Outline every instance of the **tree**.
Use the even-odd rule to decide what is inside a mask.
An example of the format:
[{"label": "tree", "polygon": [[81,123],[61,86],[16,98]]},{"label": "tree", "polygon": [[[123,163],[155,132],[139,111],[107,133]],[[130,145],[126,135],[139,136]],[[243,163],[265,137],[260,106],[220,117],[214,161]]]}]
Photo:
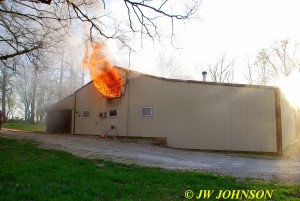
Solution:
[{"label": "tree", "polygon": [[253,71],[253,67],[250,63],[248,59],[248,66],[247,64],[248,69],[247,67],[247,74],[246,72],[245,76],[249,84],[252,84],[250,85],[254,84]]},{"label": "tree", "polygon": [[173,57],[169,57],[164,53],[160,53],[158,56],[157,60],[157,64],[158,68],[157,67],[156,71],[159,75],[160,76],[168,78],[184,78],[184,73],[183,69],[180,65],[178,61]]},{"label": "tree", "polygon": [[297,43],[292,44],[290,40],[287,39],[279,41],[275,41],[271,48],[267,49],[263,49],[258,53],[256,62],[259,66],[260,64],[264,66],[269,69],[271,74],[275,77],[277,78],[281,75],[287,76],[291,74],[291,73],[294,68],[298,68],[297,59],[295,58],[299,55],[297,55],[298,48],[299,48]]},{"label": "tree", "polygon": [[[25,120],[32,123],[39,123],[44,121],[46,112],[45,108],[49,105],[71,94],[81,86],[81,78],[82,72],[79,67],[81,60],[79,56],[80,52],[76,52],[78,48],[69,48],[66,42],[63,46],[62,43],[55,53],[55,57],[57,58],[49,68],[41,70],[37,70],[31,62],[23,63],[23,66],[16,72],[17,78],[14,86],[19,97],[17,105],[23,110],[23,115],[25,116]],[[64,54],[66,52],[69,54]]]},{"label": "tree", "polygon": [[[22,60],[25,56],[28,61],[37,65],[41,67],[45,66],[45,61],[41,59],[44,58],[46,54],[44,52],[46,48],[48,49],[58,41],[54,34],[55,26],[56,23],[51,24],[47,17],[41,13],[40,9],[37,6],[36,8],[34,3],[20,0],[13,1],[9,1],[0,1],[0,44],[1,48],[0,53],[0,61],[4,63],[11,63],[13,58],[18,58],[18,60]],[[11,66],[5,65],[9,68]]]},{"label": "tree", "polygon": [[[128,37],[132,38],[138,34],[142,37],[147,36],[154,40],[165,34],[162,34],[161,27],[169,27],[171,39],[174,35],[174,28],[176,20],[182,21],[191,17],[197,9],[198,5],[197,0],[179,1],[176,2],[171,0],[154,1],[148,0],[144,1],[134,0],[136,1],[127,0],[112,2],[105,0],[80,0],[76,1],[66,0],[36,0],[32,1],[18,0],[0,0],[0,64],[15,71],[16,79],[12,86],[16,99],[8,98],[8,93],[4,92],[7,98],[2,100],[9,102],[10,106],[16,105],[17,110],[22,110],[23,115],[27,121],[42,121],[45,113],[43,107],[74,92],[74,90],[83,85],[85,81],[85,73],[73,66],[79,66],[78,57],[72,55],[72,51],[63,44],[69,34],[78,31],[73,25],[78,25],[78,22],[82,22],[84,29],[88,31],[85,36],[81,35],[79,37],[88,40],[98,40],[115,39],[125,47],[128,47]],[[121,2],[120,12],[126,13],[127,18],[115,19],[114,14],[110,12],[113,4]],[[166,26],[166,20],[169,20],[169,26]]]},{"label": "tree", "polygon": [[255,82],[256,84],[265,86],[266,85],[271,81],[272,75],[272,70],[268,64],[268,60],[266,59],[267,55],[266,49],[262,49],[258,54],[256,58],[258,59],[254,62],[255,74],[256,72],[256,78]]},{"label": "tree", "polygon": [[36,103],[35,111],[36,117],[35,119],[37,123],[39,123],[43,122],[45,117],[46,111],[46,107],[56,101],[57,101],[58,93],[58,83],[54,81],[56,78],[52,75],[51,74],[52,70],[48,69],[37,73],[37,81],[36,92],[36,96],[35,105]]},{"label": "tree", "polygon": [[232,60],[228,62],[226,62],[226,56],[224,53],[219,60],[213,65],[208,65],[209,69],[210,76],[213,82],[218,82],[222,83],[226,82],[228,83],[232,83],[234,79],[234,67],[233,69],[234,64],[234,60]]},{"label": "tree", "polygon": [[[43,74],[44,80],[40,80],[43,82],[48,82],[48,87],[50,83],[55,83],[54,86],[57,90],[54,90],[55,96],[56,94],[57,100],[61,100],[61,99],[69,95],[74,93],[74,91],[85,84],[85,80],[84,80],[86,73],[83,69],[80,68],[81,64],[81,60],[82,52],[78,48],[74,48],[74,45],[70,44],[67,42],[63,42],[56,51],[55,56],[56,60],[52,66],[47,69],[43,70]],[[47,87],[46,83],[43,87]],[[39,74],[41,75],[41,71]]]},{"label": "tree", "polygon": [[2,95],[2,114],[3,122],[6,122],[6,101],[8,82],[8,75],[6,67],[3,67],[2,69],[1,67],[2,77],[1,89]]},{"label": "tree", "polygon": [[[0,60],[5,62],[11,58],[22,56],[26,56],[28,60],[37,63],[45,54],[45,50],[52,46],[56,46],[59,41],[65,34],[70,32],[72,23],[84,22],[89,28],[89,35],[90,39],[96,39],[98,35],[103,39],[118,39],[121,43],[125,43],[124,36],[129,30],[133,33],[139,32],[142,35],[146,35],[151,38],[155,38],[160,36],[159,24],[162,18],[170,19],[171,27],[171,33],[172,37],[174,33],[174,20],[183,20],[187,19],[194,14],[197,9],[198,5],[196,0],[185,1],[179,5],[175,4],[172,0],[166,0],[158,2],[148,0],[144,1],[139,1],[123,0],[123,12],[127,12],[128,19],[125,27],[123,20],[113,23],[113,16],[110,15],[110,11],[108,7],[112,4],[107,0],[98,1],[96,0],[80,0],[76,1],[66,0],[37,0],[33,1],[15,0],[14,1],[2,0],[0,3],[0,46],[5,48],[0,49]],[[35,66],[42,67],[44,62],[41,62]],[[96,8],[101,8],[101,12],[96,12]],[[183,12],[177,12],[179,6]],[[110,25],[117,24],[114,26]]]},{"label": "tree", "polygon": [[25,121],[29,122],[34,123],[35,115],[35,104],[37,85],[38,70],[29,62],[23,62],[21,67],[21,63],[20,65],[20,69],[16,73],[16,80],[14,84],[14,87],[19,97],[19,100],[23,106],[19,109],[23,109],[23,116],[25,117]]},{"label": "tree", "polygon": [[61,60],[60,69],[59,83],[59,87],[58,90],[59,88],[58,95],[58,101],[61,100],[62,96],[62,89],[63,85],[62,87],[63,82],[64,70],[64,52],[62,52],[62,53],[61,57],[62,56]]},{"label": "tree", "polygon": [[[11,69],[7,68],[8,63],[4,63],[0,62],[1,74],[0,76],[1,80],[0,85],[0,89],[2,94],[1,98],[2,108],[3,120],[5,123],[7,115],[8,110],[7,112],[7,106],[10,110],[11,109],[10,105],[12,102],[11,103],[12,89],[12,85],[11,83],[14,73]],[[13,68],[12,66],[11,68]]]},{"label": "tree", "polygon": [[16,99],[14,95],[12,90],[8,91],[6,98],[7,99],[6,102],[7,105],[6,118],[13,119],[14,117],[15,108],[16,104]]},{"label": "tree", "polygon": [[256,78],[255,83],[262,85],[266,85],[279,79],[280,76],[288,76],[296,69],[300,70],[299,55],[299,46],[297,42],[294,43],[287,39],[279,41],[275,41],[271,47],[267,49],[263,49],[259,51],[253,64],[253,69]]},{"label": "tree", "polygon": [[32,93],[30,107],[30,112],[31,110],[30,115],[31,113],[30,119],[30,123],[33,124],[35,123],[35,118],[36,106],[35,108],[36,104],[36,99],[37,83],[37,78],[38,74],[37,69],[36,67],[34,70],[34,76],[32,82]]}]

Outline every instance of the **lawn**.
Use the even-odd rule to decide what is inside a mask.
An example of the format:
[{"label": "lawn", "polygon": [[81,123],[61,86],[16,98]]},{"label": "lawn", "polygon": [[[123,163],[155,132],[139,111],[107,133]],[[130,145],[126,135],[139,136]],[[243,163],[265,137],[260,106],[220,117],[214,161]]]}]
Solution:
[{"label": "lawn", "polygon": [[[104,160],[91,160],[75,156],[67,152],[53,150],[49,150],[38,148],[34,142],[26,141],[18,141],[10,139],[0,138],[0,200],[59,200],[63,201],[72,200],[148,200],[152,201],[159,200],[185,200],[185,191],[190,189],[199,194],[199,190],[204,189],[226,190],[230,189],[274,190],[272,200],[300,200],[300,190],[299,186],[261,182],[239,181],[236,178],[219,176],[209,173],[203,173],[188,171],[176,171],[122,164]],[[191,200],[196,200],[195,197]]]},{"label": "lawn", "polygon": [[45,132],[46,128],[46,126],[44,124],[40,125],[41,124],[35,125],[37,124],[32,124],[21,122],[6,122],[8,123],[3,123],[2,126],[3,128],[14,129],[27,131],[40,132]]}]

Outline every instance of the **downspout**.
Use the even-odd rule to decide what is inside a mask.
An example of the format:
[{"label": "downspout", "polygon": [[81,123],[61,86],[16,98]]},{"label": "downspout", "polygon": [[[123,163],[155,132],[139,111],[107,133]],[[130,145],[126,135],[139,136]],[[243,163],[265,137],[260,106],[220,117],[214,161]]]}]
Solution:
[{"label": "downspout", "polygon": [[127,79],[126,83],[127,85],[126,89],[128,98],[127,96],[127,136],[129,136],[129,99],[130,101],[129,94],[129,79],[125,78]]},{"label": "downspout", "polygon": [[75,134],[75,124],[76,110],[76,90],[74,93],[74,103],[73,112],[74,110],[73,119],[74,117],[73,122],[73,133],[71,134]]},{"label": "downspout", "polygon": [[276,127],[276,137],[277,153],[280,157],[282,154],[282,125],[281,108],[281,95],[280,97],[281,92],[279,88],[275,89],[275,109]]},{"label": "downspout", "polygon": [[129,46],[129,58],[128,69],[126,79],[127,88],[126,90],[128,91],[127,94],[128,98],[127,99],[127,136],[129,136],[129,99],[130,101],[129,95],[129,81],[128,76],[130,75],[131,59],[131,52],[132,50]]}]

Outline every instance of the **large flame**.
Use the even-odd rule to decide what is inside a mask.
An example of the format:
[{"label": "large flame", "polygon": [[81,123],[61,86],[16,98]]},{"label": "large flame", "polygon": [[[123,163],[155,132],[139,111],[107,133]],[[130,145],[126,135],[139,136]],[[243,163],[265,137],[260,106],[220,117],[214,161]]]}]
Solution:
[{"label": "large flame", "polygon": [[286,98],[292,106],[298,109],[300,109],[300,75],[299,71],[295,71],[290,75],[289,76],[280,78],[278,83],[279,87]]},{"label": "large flame", "polygon": [[104,46],[100,44],[94,43],[92,43],[91,46],[87,46],[84,59],[83,59],[82,63],[82,67],[86,69],[89,69],[91,79],[93,80],[93,83],[96,87],[102,94],[104,97],[109,98],[114,98],[119,97],[121,96],[122,78],[104,54],[103,52],[104,48]]}]

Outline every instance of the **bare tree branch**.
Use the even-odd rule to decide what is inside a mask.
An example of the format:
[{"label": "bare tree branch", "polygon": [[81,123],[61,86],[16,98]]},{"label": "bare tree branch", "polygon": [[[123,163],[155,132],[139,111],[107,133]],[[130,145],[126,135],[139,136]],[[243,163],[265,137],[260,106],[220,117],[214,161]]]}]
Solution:
[{"label": "bare tree branch", "polygon": [[1,56],[0,57],[1,62],[2,60],[6,60],[10,58],[24,54],[26,54],[38,49],[41,48],[42,45],[37,45],[39,46],[35,46],[30,49],[25,49],[21,51],[17,51],[17,52],[12,54]]},{"label": "bare tree branch", "polygon": [[[293,47],[290,40],[286,39],[287,40],[276,41],[270,48],[266,49],[262,49],[257,55],[256,60],[254,64],[256,68],[257,76],[257,84],[265,85],[271,82],[277,80],[281,76],[289,76],[294,69],[298,69],[297,60],[297,51],[299,51],[299,48],[296,43]],[[299,59],[299,54],[298,57]]]},{"label": "bare tree branch", "polygon": [[224,83],[224,82],[231,83],[234,81],[234,67],[233,69],[234,64],[234,60],[232,60],[226,64],[226,56],[224,53],[222,56],[213,66],[209,64],[208,66],[210,75],[213,82],[217,82]]},{"label": "bare tree branch", "polygon": [[[166,26],[159,23],[161,18],[170,19],[171,35],[171,43],[173,43],[174,29],[174,20],[185,20],[191,17],[196,11],[198,7],[198,0],[189,0],[181,3],[182,7],[180,12],[172,10],[173,4],[171,0],[164,0],[159,3],[153,1],[123,0],[123,5],[128,16],[128,24],[127,29],[122,27],[121,31],[118,23],[124,19],[116,22],[114,27],[110,26],[112,17],[109,12],[109,4],[107,0],[80,0],[76,1],[68,0],[15,0],[13,1],[5,0],[0,2],[0,59],[5,62],[5,60],[15,57],[19,57],[33,62],[37,66],[46,66],[44,62],[38,62],[38,60],[44,58],[45,51],[57,45],[59,41],[64,39],[64,35],[68,35],[71,24],[81,22],[89,24],[89,37],[91,41],[96,38],[107,39],[113,39],[117,40],[122,39],[121,43],[125,42],[126,35],[131,29],[131,33],[140,33],[142,41],[143,35],[145,35],[153,40],[157,37],[160,41],[161,32],[160,27],[166,28]],[[93,7],[100,5],[96,3],[103,5],[101,16],[94,12]]]}]

